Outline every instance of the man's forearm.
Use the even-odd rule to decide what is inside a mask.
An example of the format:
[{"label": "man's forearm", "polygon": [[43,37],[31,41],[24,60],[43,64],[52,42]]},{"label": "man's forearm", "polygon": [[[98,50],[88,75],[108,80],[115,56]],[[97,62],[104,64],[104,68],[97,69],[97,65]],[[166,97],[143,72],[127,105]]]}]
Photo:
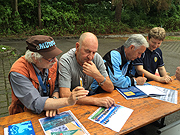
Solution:
[{"label": "man's forearm", "polygon": [[101,86],[103,90],[107,91],[108,92],[112,92],[114,90],[114,86],[109,77],[108,75],[106,78],[106,80],[102,86]]},{"label": "man's forearm", "polygon": [[77,102],[77,104],[81,104],[92,105],[96,105],[96,98],[89,96],[86,97],[81,99],[80,98]]},{"label": "man's forearm", "polygon": [[48,98],[46,101],[44,106],[44,110],[54,110],[62,107],[69,106],[69,104],[67,98],[57,98],[59,99]]}]

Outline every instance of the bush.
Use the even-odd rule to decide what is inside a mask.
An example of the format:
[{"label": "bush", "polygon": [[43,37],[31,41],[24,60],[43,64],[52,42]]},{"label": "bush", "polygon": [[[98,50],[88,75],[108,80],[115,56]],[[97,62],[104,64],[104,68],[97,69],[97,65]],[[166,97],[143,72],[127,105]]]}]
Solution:
[{"label": "bush", "polygon": [[161,26],[170,31],[178,31],[180,26],[179,10],[179,6],[173,2],[167,11],[158,11],[154,7],[150,7],[145,12],[143,6],[136,6],[143,3],[137,3],[137,5],[133,5],[129,6],[127,2],[123,5],[123,9],[121,15],[121,22],[115,22],[115,11],[111,10],[111,3],[106,0],[97,1],[97,3],[93,3],[93,1],[85,0],[86,1],[76,0],[66,0],[62,1],[54,0],[41,0],[42,23],[43,27],[41,30],[38,26],[38,5],[37,0],[18,0],[18,7],[19,12],[14,15],[12,13],[12,9],[10,3],[5,1],[0,0],[2,4],[0,6],[0,36],[20,35],[22,34],[26,35],[43,34],[56,36],[71,35],[78,35],[84,32],[89,31],[95,34],[118,34],[135,32],[137,33],[142,32],[146,29],[149,29],[156,26]]}]

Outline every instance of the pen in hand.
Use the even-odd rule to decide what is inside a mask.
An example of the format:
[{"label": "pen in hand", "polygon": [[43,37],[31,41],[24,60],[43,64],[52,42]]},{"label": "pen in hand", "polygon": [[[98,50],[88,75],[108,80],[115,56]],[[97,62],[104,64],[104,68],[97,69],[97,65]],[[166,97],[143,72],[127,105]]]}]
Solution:
[{"label": "pen in hand", "polygon": [[83,87],[82,78],[80,76],[80,86]]},{"label": "pen in hand", "polygon": [[142,73],[142,77],[144,77],[144,73]]}]

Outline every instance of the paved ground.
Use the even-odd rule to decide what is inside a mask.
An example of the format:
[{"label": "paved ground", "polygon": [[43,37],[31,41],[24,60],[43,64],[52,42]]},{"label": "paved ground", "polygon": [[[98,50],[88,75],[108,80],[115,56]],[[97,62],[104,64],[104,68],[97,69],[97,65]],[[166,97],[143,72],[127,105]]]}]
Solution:
[{"label": "paved ground", "polygon": [[[163,56],[165,64],[166,69],[170,74],[171,76],[175,74],[176,67],[180,65],[180,41],[170,41],[168,42],[164,41],[160,48],[161,48],[163,52]],[[10,101],[11,99],[7,96],[1,95],[2,91],[4,91],[5,87],[4,89],[5,86],[9,93],[10,89],[10,87],[8,83],[7,75],[12,64],[16,57],[11,57],[10,59],[8,58],[1,62],[5,63],[4,65],[5,71],[0,70],[0,82],[6,85],[0,86],[0,105],[1,106],[5,106],[4,104],[8,104],[6,103],[8,102],[2,103],[1,102],[1,101],[9,99],[8,100]],[[116,48],[120,46],[124,43],[124,40],[123,39],[119,37],[113,38],[105,37],[103,38],[99,38],[99,47],[98,51],[102,57],[107,51],[108,51],[114,48]],[[55,38],[56,43],[59,48],[63,51],[63,53],[67,52],[69,49],[75,47],[75,43],[79,40],[76,38]],[[18,50],[18,54],[22,54],[25,52],[26,44],[24,40],[4,41],[0,40],[0,44],[2,44],[14,47],[15,48]],[[169,124],[176,120],[180,119],[180,111],[175,113],[174,113],[166,117],[165,124]],[[144,130],[148,131],[147,135],[155,135],[157,134],[155,130],[154,126],[149,126],[144,128],[146,129]],[[7,112],[7,105],[3,108],[0,108],[0,112],[2,113],[5,112],[2,116],[1,114],[0,117],[8,115]],[[0,64],[0,68],[2,68],[2,64]],[[140,135],[145,133],[138,133]],[[57,57],[59,58],[62,54]],[[5,95],[7,93],[6,91]]]}]

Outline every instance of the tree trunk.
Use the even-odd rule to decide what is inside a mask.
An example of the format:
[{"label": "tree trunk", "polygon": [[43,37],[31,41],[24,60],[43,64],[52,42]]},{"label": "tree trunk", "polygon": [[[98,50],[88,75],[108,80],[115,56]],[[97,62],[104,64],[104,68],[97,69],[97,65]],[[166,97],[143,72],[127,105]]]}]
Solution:
[{"label": "tree trunk", "polygon": [[122,4],[123,4],[122,0],[118,0],[116,5],[115,14],[115,20],[116,22],[120,22],[121,20]]},{"label": "tree trunk", "polygon": [[13,15],[15,15],[15,12],[18,12],[18,0],[11,0],[12,10]]},{"label": "tree trunk", "polygon": [[111,10],[114,11],[115,9],[115,0],[111,0]]},{"label": "tree trunk", "polygon": [[15,13],[17,11],[18,13],[18,0],[14,0],[15,4],[14,2],[15,9]]},{"label": "tree trunk", "polygon": [[38,17],[39,27],[41,30],[42,26],[41,15],[41,0],[38,0]]}]

